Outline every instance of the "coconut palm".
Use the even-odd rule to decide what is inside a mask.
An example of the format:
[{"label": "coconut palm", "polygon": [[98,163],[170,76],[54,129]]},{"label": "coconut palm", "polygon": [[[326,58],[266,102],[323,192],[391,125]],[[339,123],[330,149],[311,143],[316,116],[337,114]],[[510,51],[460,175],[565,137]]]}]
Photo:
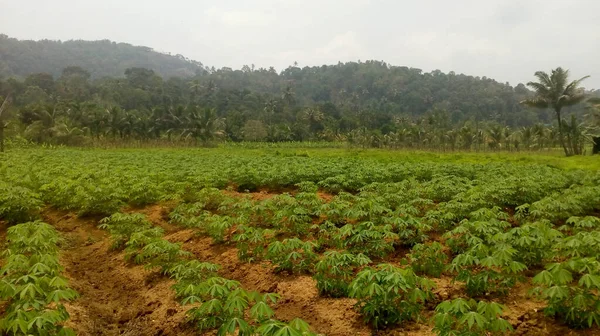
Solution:
[{"label": "coconut palm", "polygon": [[586,108],[587,112],[585,116],[586,120],[591,136],[593,144],[593,148],[592,153],[595,154],[600,152],[600,98],[592,98],[588,100],[588,105]]},{"label": "coconut palm", "polygon": [[11,98],[12,97],[8,96],[3,100],[3,102],[0,106],[0,152],[4,152],[4,133],[5,129],[8,125],[8,122],[4,121],[7,119],[6,117],[8,109],[11,103]]},{"label": "coconut palm", "polygon": [[558,123],[559,141],[564,150],[566,156],[574,155],[574,148],[569,148],[565,141],[563,133],[563,122],[561,116],[561,110],[565,107],[571,106],[582,102],[585,98],[585,93],[579,86],[582,81],[590,76],[586,76],[568,83],[569,71],[559,67],[551,71],[550,75],[542,71],[535,72],[538,82],[530,82],[526,84],[535,91],[535,98],[522,101],[521,103],[527,106],[544,109],[551,108],[555,111]]},{"label": "coconut palm", "polygon": [[184,138],[192,138],[205,144],[217,137],[224,135],[223,126],[224,128],[224,120],[217,117],[215,109],[209,108],[200,109],[194,108],[189,114],[186,119],[186,126],[181,135]]}]

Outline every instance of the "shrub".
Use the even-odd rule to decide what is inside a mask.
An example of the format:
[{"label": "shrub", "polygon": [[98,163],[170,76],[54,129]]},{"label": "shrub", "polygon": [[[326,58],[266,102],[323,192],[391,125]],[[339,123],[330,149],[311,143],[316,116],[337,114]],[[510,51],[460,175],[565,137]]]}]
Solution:
[{"label": "shrub", "polygon": [[327,251],[325,255],[316,265],[314,278],[317,282],[317,287],[321,295],[336,297],[344,297],[348,295],[348,287],[354,276],[355,271],[359,268],[372,262],[369,258],[362,254],[355,255],[350,253],[342,253],[335,251]]},{"label": "shrub", "polygon": [[100,223],[99,228],[108,230],[111,235],[113,249],[119,249],[124,247],[134,233],[143,231],[152,228],[152,223],[148,221],[143,214],[136,213],[132,214],[118,213],[114,213],[114,214],[101,220]]},{"label": "shrub", "polygon": [[433,318],[435,324],[434,331],[440,336],[468,336],[491,335],[504,335],[513,330],[509,322],[500,317],[505,307],[497,303],[481,301],[477,302],[473,299],[467,300],[459,298],[451,301],[445,301],[439,304],[435,310],[436,313]]},{"label": "shrub", "polygon": [[546,315],[552,316],[560,319],[573,328],[589,328],[595,324],[600,327],[600,263],[594,258],[580,258],[576,257],[561,263],[549,264],[546,269],[534,277],[533,281],[538,287],[534,288],[533,293],[546,300],[548,304],[544,311]]},{"label": "shrub", "polygon": [[237,242],[236,246],[238,250],[238,256],[241,261],[245,261],[252,262],[261,260],[266,256],[266,251],[265,245],[273,238],[274,232],[268,229],[263,229],[240,225],[236,229],[240,232],[234,236],[233,240]]},{"label": "shrub", "polygon": [[435,277],[440,277],[445,267],[448,258],[443,250],[443,246],[439,242],[435,242],[428,244],[417,244],[412,248],[411,252],[408,256],[410,264],[414,271],[418,274],[424,274]]},{"label": "shrub", "polygon": [[308,271],[312,266],[316,258],[316,255],[313,251],[315,244],[311,242],[304,242],[297,238],[293,238],[272,242],[268,247],[267,254],[267,258],[273,262],[276,266],[276,272],[285,271],[296,273],[302,273]]},{"label": "shrub", "polygon": [[434,298],[431,289],[435,286],[431,280],[417,276],[411,268],[402,269],[389,264],[382,264],[374,268],[366,268],[359,273],[350,285],[349,297],[358,299],[357,306],[367,323],[371,324],[376,329],[382,329],[394,326],[407,321],[419,320],[421,311],[426,301]]},{"label": "shrub", "polygon": [[39,217],[39,212],[43,205],[39,195],[26,188],[15,186],[2,185],[0,188],[0,218],[1,218],[11,224],[15,224],[27,222],[35,219]]}]

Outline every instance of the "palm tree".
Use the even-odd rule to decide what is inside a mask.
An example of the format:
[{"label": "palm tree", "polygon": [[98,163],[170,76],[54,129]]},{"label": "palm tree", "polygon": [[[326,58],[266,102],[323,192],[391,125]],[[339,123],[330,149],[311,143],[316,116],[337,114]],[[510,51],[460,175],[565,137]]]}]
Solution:
[{"label": "palm tree", "polygon": [[199,96],[200,92],[203,87],[199,80],[197,79],[188,82],[188,86],[190,93],[190,104],[195,104],[196,102],[197,97]]},{"label": "palm tree", "polygon": [[563,135],[563,122],[561,116],[561,112],[562,108],[574,105],[579,103],[585,99],[585,93],[579,86],[582,81],[590,76],[586,76],[568,83],[569,71],[559,67],[551,71],[550,75],[542,71],[535,72],[538,82],[530,82],[526,84],[533,89],[535,93],[535,97],[521,102],[523,104],[531,107],[544,109],[551,108],[555,111],[558,123],[559,141],[565,152],[566,157],[574,154],[574,148],[568,148]]},{"label": "palm tree", "polygon": [[585,116],[587,123],[591,133],[591,137],[593,144],[592,154],[596,154],[600,152],[600,98],[592,98],[587,101],[589,105],[585,108],[587,112]]},{"label": "palm tree", "polygon": [[324,114],[320,109],[316,108],[307,108],[300,114],[300,118],[308,123],[309,128],[313,135],[322,128],[322,122],[324,119]]},{"label": "palm tree", "polygon": [[488,138],[488,144],[491,149],[495,150],[500,148],[504,140],[505,134],[504,129],[501,125],[496,124],[492,126],[487,130]]},{"label": "palm tree", "polygon": [[193,109],[186,119],[186,126],[182,133],[182,137],[187,138],[193,138],[202,141],[203,144],[207,144],[211,140],[217,137],[224,135],[224,120],[217,117],[215,109],[211,108],[205,108],[200,111],[199,109]]},{"label": "palm tree", "polygon": [[7,112],[9,107],[11,103],[11,99],[10,95],[4,99],[2,104],[0,106],[0,152],[4,152],[4,133],[5,129],[8,125],[9,124],[5,121]]}]

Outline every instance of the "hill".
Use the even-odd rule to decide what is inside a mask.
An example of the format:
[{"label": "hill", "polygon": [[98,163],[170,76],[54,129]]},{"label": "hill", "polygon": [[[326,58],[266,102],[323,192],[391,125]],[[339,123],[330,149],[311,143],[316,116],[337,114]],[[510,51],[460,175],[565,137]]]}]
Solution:
[{"label": "hill", "polygon": [[94,41],[72,40],[63,42],[59,41],[47,40],[34,41],[30,40],[19,40],[0,33],[0,77],[25,77],[30,74],[44,72],[49,73],[56,77],[60,76],[63,69],[69,66],[79,66],[87,70],[95,78],[107,76],[122,77],[126,68],[138,67],[151,69],[162,76],[168,77],[175,76],[193,76],[198,71],[204,71],[201,63],[188,59],[181,55],[171,55],[157,52],[150,48],[123,43],[118,43],[107,40]]}]

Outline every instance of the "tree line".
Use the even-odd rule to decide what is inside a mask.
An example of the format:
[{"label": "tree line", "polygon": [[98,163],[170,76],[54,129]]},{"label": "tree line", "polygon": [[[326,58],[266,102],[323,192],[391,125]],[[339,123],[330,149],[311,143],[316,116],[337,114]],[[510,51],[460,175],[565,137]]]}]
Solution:
[{"label": "tree line", "polygon": [[567,155],[582,153],[584,144],[595,134],[597,103],[582,103],[590,97],[598,96],[598,92],[586,92],[579,85],[581,81],[568,82],[568,71],[558,68],[549,75],[542,72],[536,73],[538,81],[514,87],[490,79],[437,71],[425,73],[418,69],[392,66],[380,61],[366,61],[316,67],[291,66],[279,73],[272,69],[244,66],[241,70],[205,68],[191,77],[161,77],[154,70],[134,67],[126,69],[123,76],[94,78],[88,70],[78,66],[65,67],[58,78],[48,73],[33,73],[20,80],[16,78],[0,79],[0,96],[10,97],[12,104],[0,117],[2,130],[38,143],[81,145],[105,141],[150,141],[205,143],[217,141],[344,141],[357,146],[454,150],[539,150],[562,147]]}]

